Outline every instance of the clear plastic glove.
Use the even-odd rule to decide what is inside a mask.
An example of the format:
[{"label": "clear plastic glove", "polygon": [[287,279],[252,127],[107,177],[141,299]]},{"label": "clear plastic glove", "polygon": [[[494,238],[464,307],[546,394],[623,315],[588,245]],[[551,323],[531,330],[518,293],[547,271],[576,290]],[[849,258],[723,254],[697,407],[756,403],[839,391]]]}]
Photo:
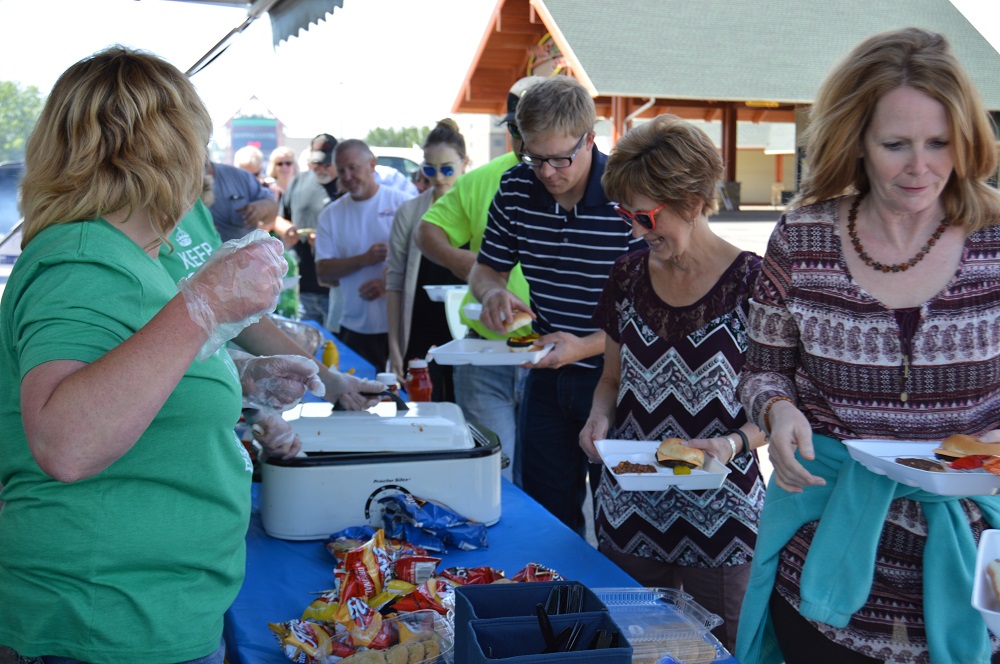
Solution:
[{"label": "clear plastic glove", "polygon": [[373,407],[379,403],[381,397],[369,395],[380,393],[387,389],[386,385],[378,381],[363,379],[347,374],[335,372],[329,372],[326,382],[327,391],[326,396],[327,400],[333,403],[338,403],[347,410],[364,410]]},{"label": "clear plastic glove", "polygon": [[203,360],[215,353],[224,343],[235,336],[247,326],[256,322],[265,314],[275,310],[282,287],[282,278],[289,267],[282,255],[283,247],[281,241],[258,229],[251,232],[242,238],[224,243],[195,273],[178,282],[178,290],[184,297],[189,314],[194,322],[206,332],[208,339],[197,356],[197,360]]},{"label": "clear plastic glove", "polygon": [[279,411],[286,410],[297,404],[307,391],[319,397],[325,396],[325,387],[318,375],[318,367],[315,362],[305,357],[294,355],[254,356],[232,349],[230,354],[239,372],[243,394],[243,407],[248,408],[267,408]]},{"label": "clear plastic glove", "polygon": [[266,408],[256,410],[248,410],[244,412],[245,419],[250,426],[256,441],[261,444],[267,455],[278,456],[285,460],[294,457],[301,450],[301,442],[298,435],[294,434],[289,423],[284,420],[279,412]]}]

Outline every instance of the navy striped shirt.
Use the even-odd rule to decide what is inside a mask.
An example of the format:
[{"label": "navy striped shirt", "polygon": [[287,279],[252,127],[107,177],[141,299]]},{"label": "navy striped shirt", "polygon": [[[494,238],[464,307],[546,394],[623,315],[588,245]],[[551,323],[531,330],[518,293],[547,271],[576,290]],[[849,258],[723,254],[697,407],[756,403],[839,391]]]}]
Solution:
[{"label": "navy striped shirt", "polygon": [[[594,147],[592,153],[592,164],[583,198],[570,210],[562,208],[536,177],[531,167],[521,164],[506,172],[490,207],[488,221],[478,258],[479,262],[500,272],[509,272],[519,261],[530,287],[530,307],[537,317],[533,330],[543,335],[561,330],[582,337],[598,330],[591,319],[599,298],[616,259],[622,255],[645,246],[644,241],[631,238],[631,229],[620,220],[606,196],[600,182],[608,158]],[[601,355],[574,364],[592,368],[601,365]]]}]

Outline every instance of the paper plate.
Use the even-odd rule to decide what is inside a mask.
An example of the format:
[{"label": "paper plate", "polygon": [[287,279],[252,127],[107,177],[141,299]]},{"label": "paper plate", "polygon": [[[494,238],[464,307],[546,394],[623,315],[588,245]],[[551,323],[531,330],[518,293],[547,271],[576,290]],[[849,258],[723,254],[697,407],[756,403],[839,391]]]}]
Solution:
[{"label": "paper plate", "polygon": [[923,458],[936,461],[933,450],[941,446],[941,441],[904,441],[860,439],[844,441],[852,458],[874,473],[884,475],[897,482],[922,489],[930,493],[949,496],[995,495],[1000,491],[1000,477],[982,469],[972,470],[959,470],[947,469],[944,473],[922,470],[897,463],[896,458]]},{"label": "paper plate", "polygon": [[[689,475],[675,475],[672,468],[660,466],[654,456],[661,441],[638,441],[607,439],[595,440],[595,445],[605,465],[623,489],[627,491],[661,491],[671,487],[687,490],[699,490],[719,488],[731,470],[706,453],[706,461],[702,469],[693,469]],[[615,473],[613,468],[623,461],[627,461],[637,464],[646,464],[656,468],[654,473]]]},{"label": "paper plate", "polygon": [[466,339],[455,340],[429,350],[428,354],[436,363],[444,365],[462,365],[466,364],[486,366],[511,365],[518,365],[526,363],[536,363],[552,349],[553,345],[549,344],[539,350],[527,352],[523,351],[512,351],[506,344],[506,340]]}]

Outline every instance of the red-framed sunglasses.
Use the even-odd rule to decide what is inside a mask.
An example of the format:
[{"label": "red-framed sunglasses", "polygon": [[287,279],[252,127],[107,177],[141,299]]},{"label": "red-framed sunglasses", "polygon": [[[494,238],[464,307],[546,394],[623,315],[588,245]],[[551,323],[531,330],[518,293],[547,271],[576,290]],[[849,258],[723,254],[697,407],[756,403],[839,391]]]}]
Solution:
[{"label": "red-framed sunglasses", "polygon": [[617,204],[614,207],[616,212],[624,222],[630,226],[635,222],[647,230],[654,230],[656,225],[655,215],[667,207],[667,203],[663,203],[651,210],[631,212]]}]

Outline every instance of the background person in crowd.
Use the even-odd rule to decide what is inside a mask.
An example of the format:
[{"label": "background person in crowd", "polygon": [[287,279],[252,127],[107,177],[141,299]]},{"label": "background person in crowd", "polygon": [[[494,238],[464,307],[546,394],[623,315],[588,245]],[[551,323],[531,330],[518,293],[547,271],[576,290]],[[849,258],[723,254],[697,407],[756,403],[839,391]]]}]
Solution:
[{"label": "background person in crowd", "polygon": [[261,184],[257,177],[242,169],[223,164],[208,162],[207,169],[213,180],[214,202],[209,206],[217,229],[223,241],[241,238],[251,231],[262,226],[269,226],[274,223],[277,207],[268,189]]},{"label": "background person in crowd", "polygon": [[236,151],[233,158],[234,162],[234,166],[250,173],[259,181],[264,183],[263,164],[263,154],[260,149],[252,145],[246,145]]},{"label": "background person in crowd", "polygon": [[[539,75],[519,79],[510,89],[507,101],[508,112],[503,121],[507,126],[513,150],[462,176],[444,196],[435,202],[425,214],[415,233],[417,246],[427,258],[449,269],[456,276],[467,282],[481,245],[487,222],[489,208],[504,172],[518,165],[522,142],[515,121],[515,110],[522,95],[534,85],[547,79]],[[511,462],[503,471],[504,477],[521,487],[522,483],[516,447],[518,417],[527,369],[515,366],[475,366],[470,364],[453,366],[456,403],[461,406],[467,419],[483,426],[497,434],[503,450]],[[468,338],[504,339],[509,335],[493,332],[477,318],[466,317],[463,311],[460,319],[469,327]],[[528,286],[518,263],[510,270],[507,287],[522,302],[529,302]],[[470,290],[460,305],[478,303]],[[512,334],[523,335],[530,333],[530,326],[515,330]]]},{"label": "background person in crowd", "polygon": [[[269,318],[265,316],[239,333],[233,340],[244,350],[254,356],[296,355],[308,358],[315,363],[319,377],[325,387],[325,398],[332,403],[338,403],[347,410],[358,410],[368,408],[378,402],[364,395],[385,389],[381,383],[362,379],[327,368],[304,349]],[[176,282],[194,273],[222,244],[208,209],[199,199],[168,237],[169,243],[161,244],[158,257],[161,263]]]},{"label": "background person in crowd", "polygon": [[264,182],[271,192],[280,210],[282,197],[290,185],[292,180],[299,172],[294,150],[286,146],[278,146],[270,154]]},{"label": "background person in crowd", "polygon": [[332,135],[323,133],[316,136],[311,143],[311,151],[308,157],[309,170],[296,175],[286,189],[280,201],[279,215],[275,222],[276,233],[294,250],[299,262],[299,293],[301,318],[318,322],[334,332],[339,330],[330,326],[326,320],[329,307],[330,288],[319,283],[316,277],[313,246],[319,214],[328,204],[343,195],[338,189],[336,167],[333,162],[333,154],[337,141]]},{"label": "background person in crowd", "polygon": [[[468,165],[465,141],[456,123],[449,118],[439,122],[424,140],[421,170],[433,185],[422,194],[401,204],[397,210],[391,228],[386,277],[390,367],[400,377],[405,376],[406,360],[425,357],[430,346],[441,345],[452,340],[444,303],[431,301],[423,286],[428,285],[443,285],[465,283],[445,268],[429,260],[422,260],[422,255],[416,245],[414,230],[429,207],[450,189]],[[451,367],[431,361],[429,367],[433,388],[432,400],[455,402]]]},{"label": "background person in crowd", "polygon": [[375,178],[375,158],[368,146],[360,139],[349,139],[338,144],[335,150],[335,162],[341,187],[348,193],[320,212],[315,246],[317,277],[321,285],[341,281],[344,306],[339,338],[379,370],[384,372],[388,359],[388,327],[385,294],[384,266],[392,220],[400,204],[409,199],[409,195],[391,187],[379,185]]},{"label": "background person in crowd", "polygon": [[222,618],[242,585],[251,475],[249,456],[232,432],[241,409],[241,390],[230,356],[223,350],[193,362],[204,346],[223,341],[222,328],[237,328],[275,306],[284,268],[279,241],[264,237],[239,248],[227,247],[178,288],[155,259],[161,243],[200,194],[211,119],[190,82],[177,68],[154,56],[116,46],[75,63],[57,81],[26,147],[26,174],[22,185],[23,251],[6,286],[0,313],[0,481],[5,508],[0,513],[0,642],[26,657],[57,658],[64,662],[117,661],[223,663]]},{"label": "background person in crowd", "polygon": [[[528,311],[535,317],[533,329],[541,335],[538,344],[554,344],[552,350],[530,369],[526,382],[518,431],[524,490],[571,528],[584,533],[582,506],[586,495],[587,458],[578,445],[578,436],[588,417],[592,396],[601,372],[605,335],[591,320],[598,296],[617,257],[642,245],[622,223],[599,183],[607,159],[594,145],[595,108],[592,98],[583,86],[568,76],[555,76],[530,88],[519,101],[515,118],[523,140],[522,164],[505,173],[491,207],[483,242],[470,277],[470,287],[483,306],[482,322],[499,334],[515,311]],[[519,261],[530,288],[530,308],[507,288],[509,273]]]},{"label": "background person in crowd", "polygon": [[782,216],[772,234],[751,304],[749,330],[751,342],[738,393],[751,419],[768,432],[774,472],[765,501],[749,587],[741,617],[736,656],[745,662],[815,662],[819,652],[830,662],[986,662],[999,646],[969,602],[977,541],[983,529],[1000,526],[1000,497],[959,498],[934,495],[870,472],[849,457],[844,439],[940,440],[955,432],[1000,441],[1000,336],[994,333],[1000,313],[1000,195],[986,183],[996,171],[996,149],[990,121],[976,90],[941,35],[918,29],[905,29],[871,36],[836,65],[819,90],[806,138],[809,173],[791,211]]},{"label": "background person in crowd", "polygon": [[596,492],[595,527],[600,550],[644,586],[679,588],[726,621],[714,631],[727,648],[734,649],[740,609],[748,581],[764,487],[753,448],[764,443],[763,433],[747,419],[736,397],[736,386],[748,343],[746,328],[750,294],[760,269],[761,258],[731,244],[713,232],[707,217],[717,211],[716,188],[724,173],[721,154],[704,132],[672,115],[661,115],[629,132],[614,146],[601,181],[608,196],[618,202],[619,215],[648,248],[617,259],[593,317],[607,334],[603,371],[586,425],[580,433],[580,445],[593,463],[602,463],[593,441],[604,438],[647,441],[680,438],[715,457],[732,471],[718,490],[688,491],[672,488],[657,492],[623,491],[606,467]]}]

